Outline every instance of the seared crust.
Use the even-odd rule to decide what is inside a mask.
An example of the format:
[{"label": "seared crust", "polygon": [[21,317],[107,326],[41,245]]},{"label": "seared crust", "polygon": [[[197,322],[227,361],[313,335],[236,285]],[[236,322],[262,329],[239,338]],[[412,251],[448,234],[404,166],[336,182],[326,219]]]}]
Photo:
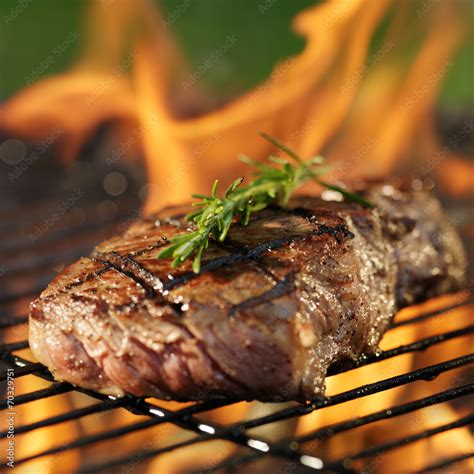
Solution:
[{"label": "seared crust", "polygon": [[288,209],[273,208],[258,212],[247,227],[234,225],[224,245],[212,243],[203,258],[201,275],[194,275],[188,262],[177,270],[171,269],[169,260],[157,260],[156,255],[170,237],[185,232],[189,224],[183,218],[187,208],[170,208],[148,218],[136,221],[125,234],[99,244],[92,254],[67,267],[30,307],[30,343],[36,357],[51,369],[57,379],[109,394],[120,395],[128,393],[181,400],[201,400],[216,397],[270,400],[309,399],[323,391],[325,374],[330,365],[343,359],[354,359],[364,353],[373,352],[397,309],[427,297],[458,288],[462,285],[465,265],[461,244],[435,199],[426,192],[416,192],[389,184],[373,184],[362,191],[377,207],[372,211],[351,203],[326,202],[314,197],[296,197]]}]

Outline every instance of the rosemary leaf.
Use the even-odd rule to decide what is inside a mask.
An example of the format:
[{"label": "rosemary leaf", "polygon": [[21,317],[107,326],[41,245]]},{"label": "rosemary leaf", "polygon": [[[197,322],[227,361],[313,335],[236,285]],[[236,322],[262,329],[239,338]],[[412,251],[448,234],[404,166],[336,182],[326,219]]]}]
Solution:
[{"label": "rosemary leaf", "polygon": [[172,267],[177,267],[189,258],[193,257],[192,267],[194,272],[199,273],[201,269],[201,262],[202,254],[208,246],[210,238],[220,241],[224,241],[233,223],[237,221],[243,225],[248,225],[251,214],[259,211],[273,203],[286,204],[295,190],[307,181],[312,180],[329,189],[340,192],[345,199],[356,202],[367,207],[373,207],[373,205],[357,194],[321,180],[319,176],[327,172],[328,168],[323,166],[324,159],[318,156],[305,161],[294,151],[270,135],[264,133],[260,135],[278,148],[291,158],[295,164],[279,157],[271,156],[268,163],[259,162],[246,157],[240,159],[257,170],[255,179],[246,186],[242,186],[243,178],[236,179],[227,189],[221,198],[218,194],[219,181],[215,179],[210,196],[194,193],[192,197],[201,200],[192,204],[198,209],[186,216],[188,220],[194,223],[195,229],[187,233],[169,239],[169,245],[158,254],[158,258],[162,259],[173,258]]}]

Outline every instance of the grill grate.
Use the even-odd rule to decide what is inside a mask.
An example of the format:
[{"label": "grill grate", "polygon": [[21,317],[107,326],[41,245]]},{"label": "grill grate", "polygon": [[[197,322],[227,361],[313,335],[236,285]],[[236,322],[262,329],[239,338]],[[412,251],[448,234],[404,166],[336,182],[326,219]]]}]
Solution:
[{"label": "grill grate", "polygon": [[[357,427],[387,419],[466,396],[474,392],[474,384],[467,384],[367,415],[318,429],[304,436],[274,443],[249,435],[250,429],[305,415],[312,412],[421,380],[429,381],[443,373],[469,365],[474,362],[474,355],[470,354],[396,376],[388,378],[328,397],[282,409],[269,415],[225,426],[200,421],[195,415],[233,404],[233,400],[221,400],[198,403],[176,411],[169,410],[160,405],[130,396],[120,399],[105,396],[85,390],[78,390],[99,402],[91,405],[16,428],[16,436],[38,429],[119,408],[123,408],[138,415],[146,415],[149,419],[81,438],[15,461],[17,465],[36,459],[87,446],[164,423],[173,423],[181,428],[195,432],[198,436],[163,448],[139,451],[133,454],[83,468],[82,472],[98,472],[135,462],[142,462],[153,457],[184,447],[218,438],[244,446],[253,451],[249,454],[234,456],[210,468],[209,472],[243,465],[269,455],[286,458],[309,468],[322,469],[337,472],[350,471],[355,460],[379,455],[407,444],[473,423],[474,415],[464,416],[453,422],[403,438],[396,438],[392,441],[368,448],[345,458],[329,461],[303,454],[298,448],[305,443],[315,440],[321,441]],[[14,353],[29,347],[26,340],[1,346],[2,360],[15,369],[15,378],[32,374],[50,382],[50,387],[15,397],[15,406],[77,390],[69,384],[55,382],[49,372],[40,364],[34,363]],[[448,340],[473,334],[474,325],[465,327],[382,352],[375,356],[365,358],[348,370],[416,351],[423,350]],[[433,470],[466,460],[474,455],[468,453],[426,468]],[[443,311],[448,312],[456,308],[473,304],[473,298],[468,298],[463,301],[446,307]],[[413,323],[440,315],[440,310],[418,316]],[[4,322],[3,329],[17,325],[19,321],[11,321],[10,325]],[[3,399],[0,408],[5,411],[8,402]],[[7,375],[4,371],[0,376],[2,381],[6,381]],[[1,432],[0,437],[5,438],[7,432]]]},{"label": "grill grate", "polygon": [[[94,473],[106,471],[115,472],[117,468],[129,465],[138,466],[147,461],[184,448],[218,439],[227,441],[240,448],[230,456],[204,469],[207,472],[230,470],[267,458],[282,459],[291,473],[319,470],[333,472],[357,472],[357,461],[376,458],[396,449],[401,449],[421,440],[464,427],[474,422],[474,415],[459,412],[458,420],[440,424],[402,437],[395,431],[391,440],[373,443],[368,447],[343,456],[323,459],[308,452],[306,445],[331,439],[363,426],[378,423],[444,403],[457,401],[474,393],[474,384],[458,379],[456,386],[443,388],[428,396],[416,396],[411,400],[327,426],[318,427],[301,436],[273,441],[253,434],[254,429],[270,426],[283,421],[295,420],[315,412],[415,383],[430,384],[436,377],[471,365],[474,361],[474,355],[467,354],[437,363],[422,366],[396,376],[382,377],[374,383],[369,383],[306,403],[283,404],[272,413],[223,425],[209,421],[209,414],[221,408],[231,406],[238,402],[231,400],[216,400],[189,405],[179,409],[169,409],[164,402],[127,396],[119,399],[76,388],[66,383],[56,382],[45,367],[28,359],[23,352],[29,346],[25,338],[27,318],[24,313],[27,304],[52,278],[51,266],[61,262],[70,261],[88,252],[94,242],[100,240],[104,225],[98,225],[90,222],[71,231],[66,223],[40,241],[34,259],[28,251],[30,242],[26,238],[14,239],[11,234],[0,233],[0,254],[7,255],[15,251],[16,257],[11,259],[5,276],[13,278],[13,283],[0,284],[0,340],[6,341],[6,334],[18,336],[0,345],[0,359],[6,369],[12,366],[15,370],[15,378],[32,377],[46,381],[50,385],[15,396],[15,408],[19,411],[32,402],[62,396],[78,392],[88,397],[89,405],[15,427],[15,435],[19,437],[38,430],[51,428],[65,423],[83,420],[116,410],[125,410],[138,418],[123,426],[111,428],[102,427],[98,433],[81,435],[72,440],[27,456],[17,453],[15,465],[93,446],[167,423],[172,424],[192,437],[173,439],[170,445],[123,454],[114,453],[109,460],[92,461],[80,468],[80,472]],[[474,325],[469,325],[385,350],[376,355],[363,358],[351,366],[333,368],[329,374],[333,376],[391,359],[397,360],[407,354],[415,353],[472,335],[474,331]],[[472,308],[474,297],[463,292],[442,309],[422,313],[415,317],[395,322],[389,330],[430,323],[438,317],[449,318],[460,308]],[[428,458],[422,472],[434,471],[469,462],[474,453],[464,453],[433,463]],[[140,204],[133,200],[127,204],[124,196],[124,204],[118,207],[122,210],[107,223],[108,230],[127,220]],[[21,220],[14,223],[19,227],[30,225],[25,210],[20,210]],[[57,252],[57,245],[75,236],[74,245],[65,246],[61,252]],[[7,399],[0,401],[0,410],[7,410]],[[0,380],[4,382],[7,378],[7,370],[0,374]],[[5,439],[8,432],[2,431],[0,436]],[[0,202],[0,212],[6,212]],[[12,220],[16,215],[10,211]],[[21,230],[23,236],[28,234]]]}]

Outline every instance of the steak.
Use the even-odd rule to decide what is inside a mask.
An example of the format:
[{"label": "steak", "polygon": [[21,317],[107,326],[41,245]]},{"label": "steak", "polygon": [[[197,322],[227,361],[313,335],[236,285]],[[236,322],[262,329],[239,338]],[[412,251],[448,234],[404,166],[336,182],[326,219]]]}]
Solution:
[{"label": "steak", "polygon": [[460,241],[435,198],[426,191],[415,191],[403,184],[373,182],[358,190],[376,206],[372,210],[350,202],[332,202],[309,196],[294,197],[287,208],[272,207],[256,213],[247,226],[233,224],[224,244],[212,242],[203,256],[200,274],[193,274],[190,261],[174,270],[169,260],[158,259],[157,255],[169,238],[188,231],[191,224],[184,219],[187,207],[172,207],[137,221],[123,234],[99,244],[90,255],[67,267],[30,306],[30,344],[35,357],[50,369],[57,379],[100,392],[120,396],[125,393],[179,400],[202,400],[217,397],[279,401],[293,399],[306,400],[323,393],[326,373],[330,366],[376,351],[378,343],[398,309],[430,297],[461,288],[464,279],[465,259]]}]

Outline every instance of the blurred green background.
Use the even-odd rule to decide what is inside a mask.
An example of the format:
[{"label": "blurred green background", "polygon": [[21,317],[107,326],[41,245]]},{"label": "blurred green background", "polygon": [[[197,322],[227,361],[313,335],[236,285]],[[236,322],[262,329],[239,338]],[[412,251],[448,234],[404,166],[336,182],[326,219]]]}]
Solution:
[{"label": "blurred green background", "polygon": [[[223,97],[234,95],[262,81],[270,72],[277,61],[301,50],[304,45],[303,39],[295,35],[290,28],[291,18],[300,10],[315,3],[314,0],[241,0],[233,2],[224,0],[161,0],[166,16],[171,15],[170,29],[174,30],[191,65],[200,65],[232,32],[239,39],[200,80],[205,87]],[[72,31],[82,32],[86,0],[0,0],[0,99],[4,99],[36,78],[64,71],[77,57],[82,40],[72,41],[62,51],[60,46]],[[474,38],[471,27],[471,34],[454,59],[454,66],[448,72],[443,84],[440,103],[443,108],[470,108],[474,106]],[[59,46],[60,50],[52,62],[48,59],[53,49]],[[374,38],[374,48],[383,28],[382,24]],[[471,14],[474,0],[465,0]],[[262,15],[258,9],[267,5],[271,5]],[[172,16],[180,10],[180,15]],[[472,26],[472,15],[469,20]]]}]

